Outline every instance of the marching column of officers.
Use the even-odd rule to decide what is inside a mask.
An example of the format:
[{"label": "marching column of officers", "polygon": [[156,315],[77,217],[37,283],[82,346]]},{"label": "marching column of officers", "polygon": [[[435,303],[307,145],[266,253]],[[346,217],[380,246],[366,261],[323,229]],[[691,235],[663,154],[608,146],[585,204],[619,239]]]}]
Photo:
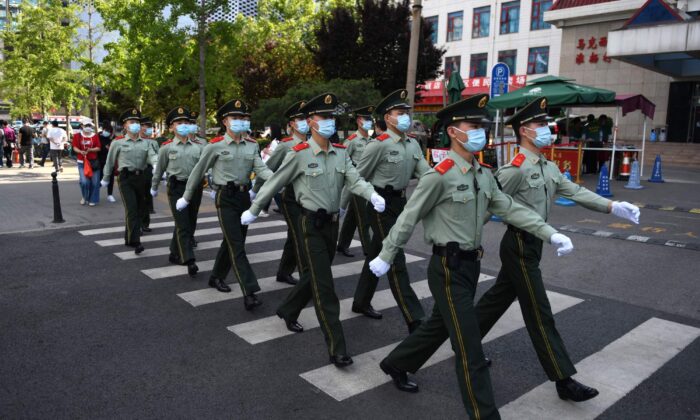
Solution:
[{"label": "marching column of officers", "polygon": [[[378,366],[401,391],[418,392],[418,386],[407,374],[416,372],[448,338],[455,353],[455,368],[465,409],[472,419],[500,419],[494,400],[489,372],[490,360],[484,356],[481,341],[516,298],[537,356],[560,398],[578,402],[594,398],[599,392],[571,378],[577,372],[557,331],[539,267],[545,241],[555,246],[559,257],[574,250],[570,239],[547,224],[553,200],[560,194],[594,211],[610,213],[638,224],[640,209],[627,202],[610,201],[568,180],[540,151],[551,144],[546,98],[536,98],[506,121],[514,130],[521,151],[495,174],[474,156],[486,146],[485,125],[491,123],[486,108],[489,95],[476,95],[443,108],[436,116],[450,143],[447,157],[431,169],[416,141],[405,135],[412,124],[406,90],[397,90],[376,105],[353,109],[357,130],[342,145],[332,143],[339,98],[329,92],[294,104],[285,113],[289,138],[283,139],[265,164],[256,141],[248,137],[251,110],[243,100],[233,99],[217,110],[217,119],[226,133],[207,143],[191,130],[198,115],[181,106],[167,113],[166,124],[174,136],[159,147],[152,137],[152,121],[132,108],[119,116],[126,133],[109,150],[103,186],[116,168],[125,212],[125,244],[139,254],[145,250],[139,238],[148,228],[149,214],[163,175],[167,174],[167,197],[175,223],[169,258],[170,263],[187,266],[190,277],[197,274],[194,233],[205,180],[208,174],[223,235],[208,285],[222,292],[231,292],[225,280],[231,270],[243,293],[245,310],[252,310],[263,302],[255,295],[261,289],[245,253],[246,230],[274,195],[282,190],[281,209],[287,223],[288,232],[276,279],[294,286],[276,312],[291,332],[304,332],[297,316],[312,301],[332,362],[340,369],[352,364],[339,316],[340,310],[331,268],[335,252],[348,256],[354,232],[357,228],[365,258],[351,310],[377,320],[383,315],[370,304],[381,276],[387,275],[389,286],[410,333]],[[436,303],[428,317],[411,286],[403,249],[418,222],[424,223],[425,241],[432,246],[427,282]],[[475,303],[475,294],[480,271],[482,229],[492,214],[500,216],[508,226],[500,245],[501,270],[493,286]],[[405,191],[412,177],[419,183],[409,199]]]}]

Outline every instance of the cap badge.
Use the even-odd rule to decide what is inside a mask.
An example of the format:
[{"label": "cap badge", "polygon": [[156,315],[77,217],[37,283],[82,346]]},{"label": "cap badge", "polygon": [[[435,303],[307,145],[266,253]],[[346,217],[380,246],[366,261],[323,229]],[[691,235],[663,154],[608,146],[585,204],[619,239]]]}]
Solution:
[{"label": "cap badge", "polygon": [[543,98],[540,103],[540,107],[541,109],[545,109],[547,105],[547,101],[546,98]]},{"label": "cap badge", "polygon": [[184,109],[180,107],[180,108],[177,109],[177,113],[179,114],[183,114],[184,113]]},{"label": "cap badge", "polygon": [[480,108],[484,108],[486,105],[488,101],[488,97],[486,96],[485,96],[479,101],[478,106]]},{"label": "cap badge", "polygon": [[407,92],[406,90],[402,90],[400,94],[400,98],[403,99],[405,99],[407,96]]},{"label": "cap badge", "polygon": [[235,103],[235,108],[241,108],[241,103],[238,99]]},{"label": "cap badge", "polygon": [[330,95],[326,95],[326,97],[324,99],[324,103],[327,104],[331,104],[332,102],[332,96]]}]

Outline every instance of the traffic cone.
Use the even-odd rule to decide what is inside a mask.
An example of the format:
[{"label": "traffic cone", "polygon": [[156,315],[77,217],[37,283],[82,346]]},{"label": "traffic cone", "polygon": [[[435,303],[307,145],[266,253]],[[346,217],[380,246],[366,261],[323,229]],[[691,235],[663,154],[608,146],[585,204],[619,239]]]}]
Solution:
[{"label": "traffic cone", "polygon": [[660,155],[657,154],[656,158],[655,159],[652,171],[652,176],[648,180],[648,182],[657,183],[663,183],[665,182],[662,176],[661,159]]},{"label": "traffic cone", "polygon": [[13,149],[12,152],[12,160],[14,164],[19,164],[20,159],[19,158],[19,152],[17,149]]},{"label": "traffic cone", "polygon": [[631,161],[629,152],[628,152],[623,152],[623,159],[621,164],[619,173],[617,179],[620,180],[628,180],[630,176],[631,167],[630,169]]},{"label": "traffic cone", "polygon": [[597,194],[603,197],[612,197],[613,195],[610,190],[608,175],[608,169],[606,164],[602,164],[599,175],[599,180],[596,189]]},{"label": "traffic cone", "polygon": [[623,188],[630,189],[641,189],[645,188],[640,184],[640,169],[638,161],[632,161],[631,170],[631,174],[628,183]]},{"label": "traffic cone", "polygon": [[[576,204],[575,202],[567,198],[561,196],[555,200],[555,204],[561,206],[565,206],[569,207],[571,206],[575,206]],[[570,181],[572,181],[572,177],[569,170],[567,169],[564,173],[564,177],[565,177]]]}]

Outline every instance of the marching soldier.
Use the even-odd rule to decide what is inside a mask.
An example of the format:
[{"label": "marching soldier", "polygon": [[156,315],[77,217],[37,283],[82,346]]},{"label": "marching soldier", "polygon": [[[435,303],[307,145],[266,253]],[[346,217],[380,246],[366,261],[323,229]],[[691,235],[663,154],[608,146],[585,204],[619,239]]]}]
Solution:
[{"label": "marching soldier", "polygon": [[[188,139],[195,143],[199,144],[203,147],[207,144],[207,140],[199,135],[199,128],[197,124],[198,122],[199,113],[195,111],[190,111],[189,116],[188,133]],[[201,195],[196,191],[189,205],[190,209],[190,214],[197,215],[201,204]],[[192,236],[191,240],[193,248],[197,248],[198,243],[194,237],[194,232],[196,231],[197,223],[197,219],[195,216],[192,222]],[[203,179],[202,184],[202,189],[204,188],[205,182]]]},{"label": "marching soldier", "polygon": [[189,128],[189,139],[195,141],[199,142],[201,144],[205,144],[207,143],[205,138],[200,137],[198,123],[199,113],[195,111],[190,111]]},{"label": "marching soldier", "polygon": [[194,277],[199,271],[195,261],[192,238],[193,238],[198,209],[202,198],[202,183],[193,186],[194,191],[190,200],[190,205],[183,211],[176,211],[176,203],[184,194],[188,179],[198,161],[202,153],[203,144],[188,138],[189,129],[188,110],[183,107],[177,107],[169,112],[166,118],[166,125],[174,134],[174,138],[163,143],[160,149],[157,163],[150,191],[151,197],[156,197],[161,178],[166,171],[168,175],[167,188],[168,200],[175,223],[175,228],[170,245],[169,261],[174,264],[187,265],[189,276]]},{"label": "marching soldier", "polygon": [[351,192],[369,200],[378,213],[383,211],[385,203],[381,196],[375,193],[371,185],[360,177],[347,154],[344,146],[333,144],[329,140],[335,132],[335,114],[338,101],[334,94],[326,93],[311,99],[298,111],[308,115],[308,124],[311,130],[311,139],[292,148],[292,152],[288,153],[278,171],[267,181],[250,207],[241,217],[241,223],[248,224],[254,221],[262,208],[282,186],[292,183],[301,212],[299,224],[303,246],[301,251],[305,266],[301,273],[301,278],[277,311],[277,315],[284,320],[288,329],[294,332],[302,332],[303,328],[297,321],[300,312],[312,297],[318,319],[327,344],[331,362],[341,369],[353,363],[347,351],[342,326],[339,319],[339,301],[334,289],[331,267],[336,248],[340,195],[343,187],[349,188]]},{"label": "marching soldier", "polygon": [[141,231],[141,218],[145,208],[145,169],[148,164],[155,164],[157,155],[150,143],[140,137],[140,122],[141,114],[137,109],[133,108],[122,113],[119,120],[125,128],[126,137],[112,143],[109,151],[101,186],[106,187],[109,183],[109,176],[118,162],[118,183],[120,192],[125,210],[125,245],[134,248],[137,255],[145,250],[140,241]]},{"label": "marching soldier", "polygon": [[[366,213],[367,203],[360,197],[350,194],[347,189],[344,189],[341,198],[341,209],[347,209],[339,235],[337,251],[347,257],[355,257],[348,249],[354,235],[355,228],[357,227],[362,245],[362,248],[365,254],[370,242],[368,218]],[[357,131],[348,137],[345,142],[347,149],[347,153],[350,157],[354,165],[357,165],[369,140],[369,130],[373,127],[372,114],[374,111],[374,106],[366,106],[356,109],[352,113],[356,119]]]},{"label": "marching soldier", "polygon": [[[153,198],[149,192],[153,176],[154,168],[150,163],[146,167],[144,176],[145,186],[144,191],[147,193],[144,195],[145,205],[144,210],[141,216],[141,226],[142,232],[151,232],[150,225],[150,215],[155,213],[153,205]],[[158,142],[153,137],[153,122],[150,117],[146,116],[142,117],[140,122],[141,126],[140,137],[151,146],[156,154],[157,156],[159,149]]]},{"label": "marching soldier", "polygon": [[189,176],[183,196],[176,201],[176,208],[179,212],[186,208],[193,199],[195,192],[201,188],[203,176],[207,170],[212,169],[213,188],[217,190],[215,201],[219,219],[224,238],[219,249],[208,285],[222,292],[231,292],[225,281],[228,272],[233,268],[234,275],[240,286],[244,296],[244,306],[246,310],[251,310],[263,303],[254,294],[260,290],[260,286],[247,258],[245,250],[246,226],[241,225],[240,219],[241,213],[250,206],[251,173],[255,172],[257,176],[267,180],[273,173],[262,161],[257,142],[246,138],[250,123],[250,113],[248,105],[242,101],[234,99],[223,105],[217,112],[217,119],[227,131],[224,136],[215,138],[204,148],[201,157]]},{"label": "marching soldier", "polygon": [[376,277],[385,274],[400,248],[406,244],[417,223],[422,220],[427,242],[433,244],[433,254],[428,267],[428,281],[435,303],[431,316],[389,354],[380,364],[381,369],[392,378],[396,386],[402,391],[417,392],[419,387],[407,377],[407,372],[416,372],[448,337],[456,354],[455,365],[464,405],[471,419],[500,419],[494,400],[489,373],[483,353],[473,301],[480,272],[480,260],[483,254],[481,243],[483,222],[487,212],[492,212],[538,238],[556,245],[561,255],[574,250],[570,240],[545,223],[537,213],[517,203],[510,197],[501,192],[490,170],[481,166],[473,155],[484,147],[487,138],[481,125],[488,122],[486,107],[488,95],[481,94],[455,103],[441,110],[437,115],[451,142],[447,157],[423,176],[405,208],[383,242],[380,255],[369,264]]},{"label": "marching soldier", "polygon": [[[541,364],[550,380],[556,382],[556,389],[562,400],[585,401],[596,396],[599,392],[576,381],[572,378],[576,370],[558,333],[542,279],[539,264],[542,253],[542,240],[510,224],[500,244],[501,270],[494,285],[482,296],[476,307],[481,335],[485,336],[517,297],[528,332]],[[521,148],[520,153],[508,164],[499,169],[496,176],[502,186],[503,192],[510,195],[518,203],[531,209],[547,221],[555,196],[560,195],[570,199],[591,210],[617,215],[638,224],[639,208],[627,202],[612,202],[568,180],[554,163],[546,159],[539,149],[551,145],[551,135],[547,122],[551,119],[547,114],[547,98],[538,98],[524,107],[506,122],[512,125]]]},{"label": "marching soldier", "polygon": [[[372,231],[372,235],[365,262],[355,293],[352,311],[374,319],[381,319],[383,315],[370,305],[378,283],[378,278],[372,274],[368,264],[380,253],[381,244],[406,204],[406,189],[412,176],[419,178],[431,168],[425,160],[419,144],[414,140],[406,137],[405,133],[411,127],[410,106],[406,101],[407,90],[398,90],[385,97],[376,108],[376,112],[386,124],[387,130],[381,135],[369,142],[359,162],[357,169],[360,175],[373,185],[375,190],[387,201],[387,209],[382,215],[368,207],[367,211]],[[399,250],[388,275],[391,291],[411,332],[416,329],[425,315],[419,300],[411,287],[403,251]]]},{"label": "marching soldier", "polygon": [[[303,262],[300,255],[299,249],[302,245],[299,241],[300,235],[298,224],[301,214],[301,210],[296,200],[293,184],[287,184],[283,190],[281,200],[281,209],[288,226],[288,232],[276,277],[277,281],[294,285],[299,282],[292,275],[296,267],[301,274],[303,267]],[[278,170],[285,157],[293,147],[305,142],[309,129],[305,114],[300,112],[300,108],[304,105],[306,101],[297,101],[284,112],[288,122],[288,127],[291,137],[285,138],[280,141],[277,147],[272,153],[266,164],[273,172]],[[257,193],[265,183],[261,181],[255,183],[254,190]]]}]

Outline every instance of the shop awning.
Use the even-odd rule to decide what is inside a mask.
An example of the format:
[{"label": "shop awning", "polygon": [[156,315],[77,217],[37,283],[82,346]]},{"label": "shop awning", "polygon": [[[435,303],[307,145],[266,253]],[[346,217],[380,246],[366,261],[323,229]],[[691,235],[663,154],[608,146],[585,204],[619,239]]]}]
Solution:
[{"label": "shop awning", "polygon": [[[416,105],[443,105],[443,87],[444,80],[433,80],[417,86],[419,90],[419,96],[416,100]],[[462,98],[466,98],[473,95],[481,93],[489,93],[490,87],[490,77],[478,77],[463,79],[465,87],[461,94]],[[523,75],[515,75],[509,77],[509,91],[513,91],[524,87],[526,83],[527,77]],[[449,99],[445,91],[445,100]]]},{"label": "shop awning", "polygon": [[627,113],[639,110],[648,118],[653,119],[655,110],[655,104],[641,94],[618,94],[615,98],[615,102],[622,110],[622,114],[624,117]]},{"label": "shop awning", "polygon": [[498,97],[491,100],[488,105],[491,109],[498,109],[519,108],[539,97],[547,97],[549,106],[582,106],[609,105],[614,106],[615,92],[609,90],[582,85],[575,83],[570,79],[553,76],[546,76],[529,82],[527,87]]}]

